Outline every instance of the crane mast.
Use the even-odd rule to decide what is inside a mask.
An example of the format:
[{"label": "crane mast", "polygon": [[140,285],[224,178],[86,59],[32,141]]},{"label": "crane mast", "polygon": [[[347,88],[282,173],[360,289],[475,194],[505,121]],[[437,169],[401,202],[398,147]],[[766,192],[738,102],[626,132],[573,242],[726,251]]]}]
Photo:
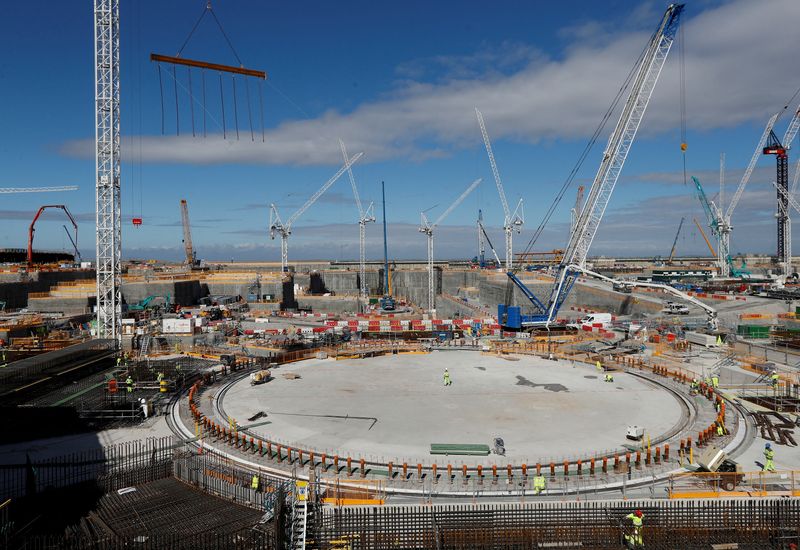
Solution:
[{"label": "crane mast", "polygon": [[193,247],[187,202],[185,199],[181,199],[180,203],[183,234],[183,241],[186,263],[190,267],[195,265],[196,261],[196,255]]},{"label": "crane mast", "polygon": [[777,260],[785,277],[792,272],[791,265],[791,223],[788,206],[788,152],[800,126],[800,107],[798,107],[793,116],[781,141],[772,130],[762,153],[776,155],[776,183],[785,193],[777,193],[777,210],[776,214],[777,228]]},{"label": "crane mast", "polygon": [[121,340],[121,214],[120,181],[120,113],[119,0],[94,0],[95,91],[96,167],[96,238],[97,334],[98,338]]},{"label": "crane mast", "polygon": [[524,222],[523,202],[521,198],[514,212],[511,213],[506,197],[503,185],[499,173],[491,144],[482,113],[476,108],[475,110],[487,154],[500,199],[504,214],[504,223],[503,227],[505,236],[506,270],[509,271],[513,268],[513,234],[514,230],[520,233]]},{"label": "crane mast", "polygon": [[570,236],[554,287],[547,305],[546,324],[552,322],[579,274],[569,266],[576,265],[584,269],[588,253],[632,144],[676,35],[684,5],[672,4],[667,9],[641,60],[637,73],[632,82],[631,90],[616,126],[609,139],[601,164],[590,188],[586,203],[581,210],[575,229]]},{"label": "crane mast", "polygon": [[481,183],[482,179],[478,178],[472,182],[464,192],[431,224],[427,218],[424,212],[420,212],[421,220],[421,224],[418,230],[427,236],[427,259],[428,281],[428,311],[435,311],[435,285],[433,264],[434,242],[434,229]]},{"label": "crane mast", "polygon": [[[360,294],[362,298],[368,298],[369,292],[366,280],[366,224],[370,222],[375,222],[376,220],[374,213],[374,205],[372,202],[365,211],[363,208],[351,167],[349,166],[347,170],[359,215],[359,284]],[[340,147],[344,161],[346,164],[349,158],[344,142],[340,139]]]}]

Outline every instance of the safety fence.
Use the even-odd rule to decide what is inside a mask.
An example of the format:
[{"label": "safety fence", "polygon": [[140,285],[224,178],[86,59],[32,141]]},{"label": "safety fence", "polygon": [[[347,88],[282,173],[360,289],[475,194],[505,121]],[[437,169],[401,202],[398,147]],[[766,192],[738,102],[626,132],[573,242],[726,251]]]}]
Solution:
[{"label": "safety fence", "polygon": [[107,490],[115,490],[123,487],[140,484],[170,476],[172,472],[172,459],[175,442],[170,436],[129,442],[106,447],[101,447],[49,458],[20,460],[15,463],[0,464],[0,500],[30,496],[52,489],[68,487],[95,480]]},{"label": "safety fence", "polygon": [[198,454],[187,449],[176,456],[173,463],[175,477],[207,493],[268,513],[273,513],[279,499],[289,491],[290,482],[259,472],[244,471],[229,459],[215,454],[206,453]]},{"label": "safety fence", "polygon": [[710,548],[712,544],[739,544],[738,548],[787,548],[789,543],[798,541],[800,522],[800,500],[725,501],[687,502],[665,501],[623,501],[567,503],[543,503],[523,505],[441,506],[335,508],[324,512],[315,540],[318,548],[377,549],[393,548],[490,549],[553,547],[620,548],[624,536],[633,534],[627,515],[642,509],[644,522],[642,535],[645,548],[674,549]]},{"label": "safety fence", "polygon": [[789,471],[723,472],[687,472],[671,475],[668,481],[668,494],[671,499],[728,498],[779,497],[800,497],[800,471]]}]

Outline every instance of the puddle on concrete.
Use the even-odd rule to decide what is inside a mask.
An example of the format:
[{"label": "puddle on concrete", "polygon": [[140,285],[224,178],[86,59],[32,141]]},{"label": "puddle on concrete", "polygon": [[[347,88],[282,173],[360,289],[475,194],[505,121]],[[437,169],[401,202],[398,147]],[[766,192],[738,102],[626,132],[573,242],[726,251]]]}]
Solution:
[{"label": "puddle on concrete", "polygon": [[486,368],[481,366],[475,366],[477,367],[473,367],[479,370],[484,371],[486,370]]},{"label": "puddle on concrete", "polygon": [[531,381],[522,376],[518,375],[516,377],[518,381],[516,385],[525,386],[534,388],[538,387],[542,387],[548,391],[556,392],[569,391],[566,387],[560,384],[538,384]]},{"label": "puddle on concrete", "polygon": [[592,375],[585,375],[584,378],[589,379],[596,379],[599,377]]}]

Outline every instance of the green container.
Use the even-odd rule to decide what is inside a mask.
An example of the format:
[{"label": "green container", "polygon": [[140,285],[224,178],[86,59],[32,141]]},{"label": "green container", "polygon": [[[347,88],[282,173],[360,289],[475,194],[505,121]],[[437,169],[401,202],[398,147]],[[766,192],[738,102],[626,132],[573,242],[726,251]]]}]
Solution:
[{"label": "green container", "polygon": [[371,305],[379,303],[378,302],[378,298],[370,298],[369,300],[369,304]]},{"label": "green container", "polygon": [[751,338],[762,339],[769,338],[770,332],[770,325],[750,325],[740,324],[737,328],[737,334]]}]

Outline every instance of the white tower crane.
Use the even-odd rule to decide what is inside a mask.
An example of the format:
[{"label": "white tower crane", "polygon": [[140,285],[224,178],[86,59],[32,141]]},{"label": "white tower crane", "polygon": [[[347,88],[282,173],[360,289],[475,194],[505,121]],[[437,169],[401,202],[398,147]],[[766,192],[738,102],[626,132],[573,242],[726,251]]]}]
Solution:
[{"label": "white tower crane", "polygon": [[95,92],[96,160],[96,253],[97,309],[97,337],[120,340],[121,335],[121,270],[120,266],[121,246],[120,161],[120,74],[119,51],[119,0],[94,0]]},{"label": "white tower crane", "polygon": [[[348,165],[347,171],[353,192],[359,215],[359,282],[360,294],[362,298],[368,298],[369,294],[369,290],[366,281],[366,270],[365,266],[366,260],[366,253],[365,249],[366,243],[366,224],[370,222],[375,222],[376,218],[374,212],[374,203],[371,202],[365,211],[363,208],[351,167]],[[349,158],[344,142],[340,138],[339,142],[345,164]]]},{"label": "white tower crane", "polygon": [[504,214],[504,223],[503,227],[505,234],[506,262],[506,270],[511,272],[513,264],[513,231],[520,233],[524,224],[524,217],[523,200],[520,199],[515,210],[511,212],[506,198],[503,186],[496,163],[491,144],[482,114],[476,107],[475,110],[478,121],[482,136],[490,163],[493,175],[498,191]]},{"label": "white tower crane", "polygon": [[[728,207],[723,216],[719,217],[719,224],[717,233],[718,243],[717,254],[718,252],[718,267],[720,276],[727,278],[730,274],[729,252],[730,248],[730,235],[733,228],[731,221],[732,215],[752,174],[759,157],[763,154],[763,148],[771,132],[779,114],[775,113],[769,120],[747,167]],[[719,209],[722,213],[723,206],[720,203]]]},{"label": "white tower crane", "polygon": [[270,204],[270,213],[269,230],[271,239],[275,238],[276,233],[280,235],[281,241],[281,272],[287,271],[288,265],[288,238],[291,233],[291,229],[294,223],[309,207],[313,205],[322,194],[330,187],[356,162],[363,156],[363,152],[359,152],[348,161],[313,195],[284,223],[281,219],[275,204]]},{"label": "white tower crane", "polygon": [[432,225],[422,211],[421,214],[421,224],[418,231],[426,234],[427,238],[427,257],[428,279],[428,311],[435,311],[435,295],[433,269],[433,253],[434,251],[433,238],[434,229],[482,182],[481,177],[473,181],[469,186],[439,217]]}]

